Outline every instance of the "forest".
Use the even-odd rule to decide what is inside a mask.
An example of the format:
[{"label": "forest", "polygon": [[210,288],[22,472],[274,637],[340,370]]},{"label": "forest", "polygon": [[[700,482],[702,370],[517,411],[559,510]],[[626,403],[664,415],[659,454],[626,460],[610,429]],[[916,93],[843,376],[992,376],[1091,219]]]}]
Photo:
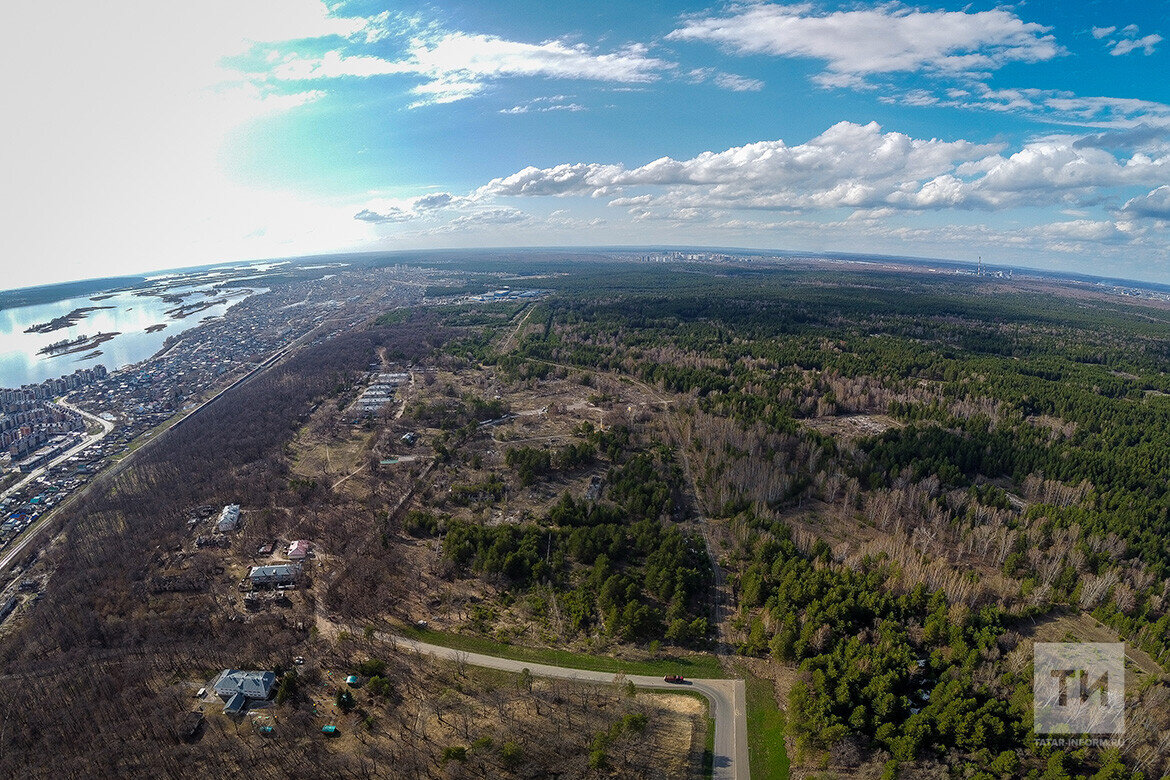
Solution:
[{"label": "forest", "polygon": [[[458,520],[444,525],[443,554],[459,566],[481,574],[500,574],[521,591],[533,585],[545,585],[550,598],[557,600],[570,634],[604,633],[626,642],[647,642],[664,639],[680,644],[701,643],[708,637],[710,570],[702,541],[668,522],[676,513],[677,469],[672,469],[668,451],[652,452],[616,451],[618,463],[609,468],[606,478],[608,503],[577,501],[567,493],[537,522],[530,525],[489,527]],[[591,441],[565,447],[548,457],[564,469],[582,463],[582,453],[593,454],[601,437],[594,432]],[[522,484],[531,480],[530,460],[542,460],[515,448],[507,454]],[[616,439],[629,441],[619,430]]]},{"label": "forest", "polygon": [[[797,670],[800,678],[786,690],[791,753],[801,764],[842,769],[875,762],[888,774],[937,761],[983,776],[1158,776],[1169,769],[1165,735],[1166,668],[1170,661],[1170,402],[1170,311],[1070,291],[1055,296],[1032,287],[885,273],[758,271],[659,273],[626,269],[600,278],[556,280],[564,294],[540,305],[513,351],[495,356],[489,340],[477,357],[519,377],[542,377],[551,365],[637,378],[678,400],[675,442],[690,462],[700,510],[719,531],[714,542],[733,584],[736,613],[725,629],[739,653]],[[1035,621],[1062,621],[1080,613],[1113,631],[1150,662],[1136,702],[1138,728],[1119,751],[1066,751],[1032,744],[1029,668],[1020,666]]]},{"label": "forest", "polygon": [[[29,621],[0,638],[1,772],[45,776],[40,756],[56,750],[63,770],[145,775],[193,764],[222,775],[260,749],[276,777],[309,760],[325,774],[387,777],[395,765],[418,777],[539,775],[554,759],[528,718],[552,713],[570,777],[640,777],[675,713],[614,690],[587,692],[466,676],[467,671],[413,664],[378,647],[374,630],[430,623],[436,635],[645,661],[701,654],[731,675],[750,668],[783,710],[793,777],[1152,778],[1170,771],[1170,308],[1108,296],[1083,285],[815,266],[677,266],[522,260],[446,266],[442,304],[392,312],[365,327],[304,348],[137,452],[61,520],[63,534],[38,563],[52,576]],[[296,608],[243,616],[229,591],[160,592],[192,506],[243,501],[254,524],[235,547],[310,534],[323,557]],[[1032,642],[1125,640],[1129,670],[1127,733],[1120,746],[1071,748],[1043,743],[1032,733]],[[287,730],[264,748],[218,725],[208,731],[214,754],[175,745],[172,724],[183,703],[176,687],[219,667],[265,664],[288,672],[297,653],[311,662],[285,680],[276,710]],[[354,422],[344,414],[377,359],[412,365],[401,408]],[[541,272],[542,297],[526,303],[453,303],[449,297],[497,287],[506,274]],[[328,747],[306,736],[317,707],[338,708],[361,739]],[[190,557],[202,581],[223,581],[210,551]],[[369,680],[354,693],[330,681],[351,671]],[[139,748],[122,762],[106,756],[111,741]],[[20,706],[29,698],[62,701],[68,710]],[[341,624],[366,626],[366,633],[326,635]]]}]

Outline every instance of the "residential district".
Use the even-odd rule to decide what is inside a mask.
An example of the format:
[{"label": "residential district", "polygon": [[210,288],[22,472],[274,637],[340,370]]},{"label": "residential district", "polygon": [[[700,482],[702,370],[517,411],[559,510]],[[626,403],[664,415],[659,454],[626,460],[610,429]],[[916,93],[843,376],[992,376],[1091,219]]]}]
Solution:
[{"label": "residential district", "polygon": [[[219,316],[167,340],[161,350],[149,359],[111,371],[99,365],[38,384],[0,390],[0,569],[8,568],[40,531],[38,520],[86,487],[96,476],[167,427],[178,424],[200,405],[213,402],[220,392],[284,356],[298,342],[323,340],[386,309],[388,304],[404,303],[422,287],[422,271],[396,266],[388,269],[354,269],[274,283],[265,294],[251,296]],[[34,595],[37,584],[16,578],[0,591],[0,625],[19,604],[18,594]],[[371,407],[386,399],[380,396],[366,399]],[[384,377],[383,389],[401,378]]]}]

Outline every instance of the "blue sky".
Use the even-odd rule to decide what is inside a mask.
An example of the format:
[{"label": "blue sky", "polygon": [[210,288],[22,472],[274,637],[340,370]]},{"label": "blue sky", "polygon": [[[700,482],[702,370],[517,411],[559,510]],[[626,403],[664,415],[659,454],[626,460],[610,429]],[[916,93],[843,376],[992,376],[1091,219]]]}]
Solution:
[{"label": "blue sky", "polygon": [[0,10],[11,43],[0,57],[13,79],[11,120],[0,129],[6,171],[5,287],[215,261],[340,251],[475,246],[665,244],[866,252],[945,257],[1170,281],[1170,7],[1166,2],[884,3],[525,2],[325,3],[315,0],[208,0],[198,3],[34,4]]}]

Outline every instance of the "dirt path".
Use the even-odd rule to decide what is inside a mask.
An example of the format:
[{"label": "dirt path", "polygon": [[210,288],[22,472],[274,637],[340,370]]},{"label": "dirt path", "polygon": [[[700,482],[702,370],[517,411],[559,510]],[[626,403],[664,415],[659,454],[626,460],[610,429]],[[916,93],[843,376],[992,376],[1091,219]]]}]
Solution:
[{"label": "dirt path", "polygon": [[521,320],[505,340],[501,347],[501,351],[506,352],[510,351],[514,348],[521,330],[527,322],[535,308],[529,304],[526,308],[526,312]]},{"label": "dirt path", "polygon": [[354,471],[341,478],[332,484],[331,489],[335,490],[342,484],[354,476],[365,470],[368,466],[364,465]]}]

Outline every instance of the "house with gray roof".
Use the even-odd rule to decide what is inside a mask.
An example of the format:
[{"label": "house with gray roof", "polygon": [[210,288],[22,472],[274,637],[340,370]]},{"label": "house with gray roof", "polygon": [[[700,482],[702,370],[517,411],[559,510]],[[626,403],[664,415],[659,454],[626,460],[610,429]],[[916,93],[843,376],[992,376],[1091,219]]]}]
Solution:
[{"label": "house with gray roof", "polygon": [[267,700],[271,695],[277,679],[273,671],[250,671],[230,669],[225,669],[212,681],[212,687],[216,694],[225,700],[224,713],[235,714],[241,712],[251,700]]},{"label": "house with gray roof", "polygon": [[300,576],[302,569],[301,564],[277,564],[251,567],[248,578],[252,586],[277,585],[291,585],[296,583]]},{"label": "house with gray roof", "polygon": [[239,526],[240,512],[240,506],[237,504],[232,504],[224,507],[217,522],[217,532],[224,533],[231,532],[237,530]]}]

